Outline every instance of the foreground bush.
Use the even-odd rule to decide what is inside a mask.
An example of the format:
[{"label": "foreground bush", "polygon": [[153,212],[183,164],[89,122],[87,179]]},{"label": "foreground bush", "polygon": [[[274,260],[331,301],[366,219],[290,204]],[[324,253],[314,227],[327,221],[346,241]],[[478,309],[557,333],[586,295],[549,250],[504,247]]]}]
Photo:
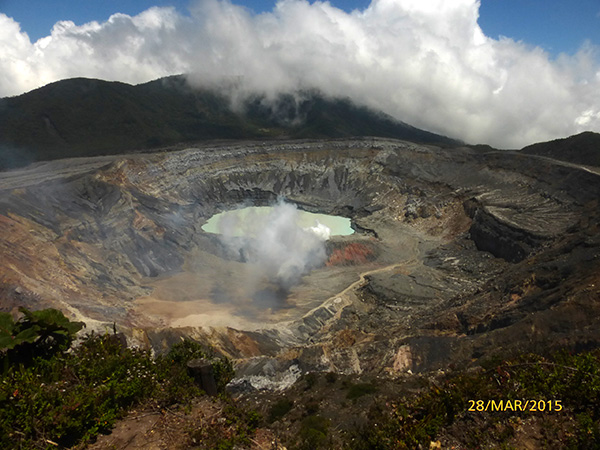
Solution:
[{"label": "foreground bush", "polygon": [[25,308],[19,308],[23,316],[15,322],[9,313],[0,312],[0,358],[1,364],[0,369],[5,373],[11,365],[20,364],[30,364],[35,357],[48,358],[69,348],[76,335],[86,324],[79,322],[73,322],[66,318],[60,311],[53,309],[48,309],[32,312]]},{"label": "foreground bush", "polygon": [[[51,352],[44,352],[36,348],[37,344],[48,347],[46,340],[29,339],[22,344],[32,347],[26,350],[18,345],[9,348],[5,347],[2,356],[6,368],[0,379],[0,448],[54,448],[58,445],[68,447],[82,441],[90,440],[99,433],[109,431],[117,420],[132,406],[150,398],[158,407],[188,401],[202,393],[187,373],[186,363],[190,358],[211,356],[197,343],[186,341],[175,345],[168,354],[153,359],[149,352],[134,348],[125,348],[114,335],[86,335],[81,344],[67,353],[64,343],[59,349],[50,344]],[[215,362],[218,385],[222,388],[231,379],[233,372],[228,361]],[[18,359],[16,354],[24,354],[28,357]],[[65,342],[70,343],[70,336]]]},{"label": "foreground bush", "polygon": [[524,424],[534,424],[539,431],[537,438],[545,448],[562,449],[600,449],[600,351],[577,354],[560,353],[551,358],[544,358],[538,355],[525,355],[514,360],[489,363],[487,370],[473,373],[459,372],[434,381],[421,393],[380,404],[371,410],[370,423],[353,435],[352,450],[401,449],[428,448],[433,441],[435,448],[439,440],[470,448],[521,448],[514,440]]}]

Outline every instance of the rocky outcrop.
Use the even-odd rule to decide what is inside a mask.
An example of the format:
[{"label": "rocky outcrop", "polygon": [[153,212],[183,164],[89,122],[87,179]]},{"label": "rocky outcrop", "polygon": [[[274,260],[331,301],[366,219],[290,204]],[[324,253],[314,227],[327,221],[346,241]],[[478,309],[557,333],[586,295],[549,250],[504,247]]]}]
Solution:
[{"label": "rocky outcrop", "polygon": [[465,202],[465,208],[473,219],[472,225],[469,231],[471,237],[480,250],[487,251],[498,257],[503,258],[511,262],[518,262],[529,256],[545,242],[554,239],[562,234],[575,224],[577,219],[570,214],[563,205],[552,200],[535,194],[526,195],[508,199],[505,193],[495,191],[480,195]]}]

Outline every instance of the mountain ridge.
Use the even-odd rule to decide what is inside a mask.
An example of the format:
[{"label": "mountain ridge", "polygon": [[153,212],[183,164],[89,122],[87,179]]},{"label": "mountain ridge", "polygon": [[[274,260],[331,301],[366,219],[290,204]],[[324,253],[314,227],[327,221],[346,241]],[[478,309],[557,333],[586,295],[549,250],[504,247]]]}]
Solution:
[{"label": "mountain ridge", "polygon": [[587,131],[569,137],[543,142],[537,143],[524,147],[521,152],[528,154],[548,157],[568,162],[585,165],[600,166],[600,134],[591,131]]},{"label": "mountain ridge", "polygon": [[158,79],[138,85],[87,78],[74,78],[55,82],[21,95],[0,99],[0,168],[20,167],[30,162],[82,156],[93,156],[154,149],[178,143],[219,139],[337,138],[356,136],[371,136],[387,137],[445,146],[463,145],[460,141],[418,129],[372,109],[355,104],[350,99],[327,97],[315,89],[278,94],[273,100],[261,94],[249,94],[243,100],[240,108],[233,108],[226,92],[207,88],[192,88],[182,75]]}]

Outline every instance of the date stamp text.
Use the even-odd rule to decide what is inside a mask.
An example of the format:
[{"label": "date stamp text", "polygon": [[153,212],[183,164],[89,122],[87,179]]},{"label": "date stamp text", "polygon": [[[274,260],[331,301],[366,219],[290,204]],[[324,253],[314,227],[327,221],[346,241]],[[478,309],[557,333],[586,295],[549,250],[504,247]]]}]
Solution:
[{"label": "date stamp text", "polygon": [[538,400],[530,399],[498,400],[468,400],[468,412],[503,412],[507,411],[522,412],[558,412],[563,410],[562,400]]}]

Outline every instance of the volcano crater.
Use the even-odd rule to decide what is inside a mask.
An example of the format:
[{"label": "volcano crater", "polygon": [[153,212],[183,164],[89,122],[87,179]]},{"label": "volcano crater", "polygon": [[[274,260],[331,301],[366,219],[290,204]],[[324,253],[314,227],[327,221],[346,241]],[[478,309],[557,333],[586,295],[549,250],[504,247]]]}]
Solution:
[{"label": "volcano crater", "polygon": [[[1,285],[8,310],[22,304],[56,306],[92,328],[106,329],[114,322],[136,343],[161,351],[184,335],[205,342],[238,361],[240,375],[264,373],[267,362],[282,372],[294,365],[307,370],[390,373],[434,369],[456,361],[470,363],[499,350],[540,346],[559,341],[570,346],[597,339],[592,317],[583,317],[571,306],[574,298],[590,308],[597,297],[580,292],[576,286],[590,286],[598,273],[597,204],[600,182],[598,174],[574,165],[518,153],[428,146],[389,139],[362,138],[341,140],[222,143],[153,153],[64,160],[42,163],[0,174],[0,246],[3,252]],[[270,206],[282,198],[304,211],[348,217],[356,233],[348,236],[335,236],[323,244],[323,261],[300,273],[293,283],[283,286],[264,276],[263,264],[233,253],[219,236],[201,230],[212,215],[243,206]],[[563,331],[569,326],[582,329],[576,337]],[[548,281],[559,277],[560,289]],[[556,328],[555,318],[569,324]]]}]

